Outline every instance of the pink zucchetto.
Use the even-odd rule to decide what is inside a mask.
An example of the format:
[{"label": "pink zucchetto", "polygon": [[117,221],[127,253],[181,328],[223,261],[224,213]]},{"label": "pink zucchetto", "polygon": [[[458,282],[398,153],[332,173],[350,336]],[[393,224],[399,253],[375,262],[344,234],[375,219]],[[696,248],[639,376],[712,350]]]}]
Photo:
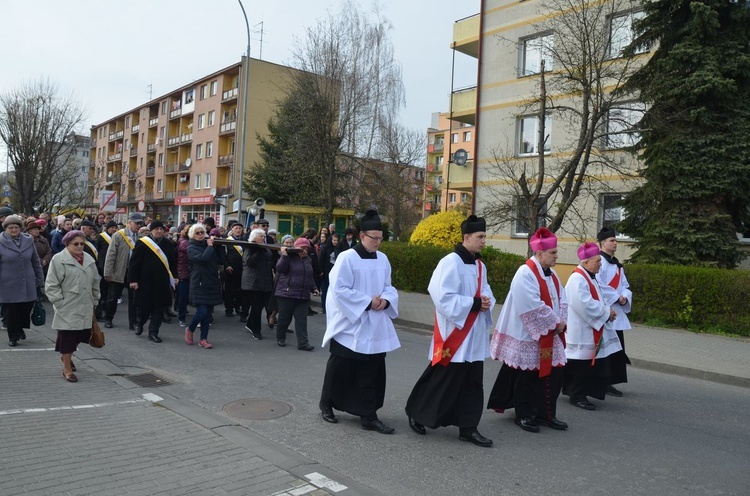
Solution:
[{"label": "pink zucchetto", "polygon": [[557,246],[557,238],[554,233],[553,233],[544,227],[540,227],[532,236],[529,241],[532,251],[542,251],[554,248]]},{"label": "pink zucchetto", "polygon": [[595,256],[598,256],[600,252],[598,245],[590,242],[586,242],[578,248],[577,252],[578,258],[582,261]]}]

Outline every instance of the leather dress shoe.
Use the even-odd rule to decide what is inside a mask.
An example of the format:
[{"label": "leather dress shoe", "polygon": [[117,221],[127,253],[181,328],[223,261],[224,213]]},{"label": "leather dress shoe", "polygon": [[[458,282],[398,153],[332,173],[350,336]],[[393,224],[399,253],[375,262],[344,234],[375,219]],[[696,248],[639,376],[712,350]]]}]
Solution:
[{"label": "leather dress shoe", "polygon": [[105,320],[104,328],[113,328],[113,324],[111,320]]},{"label": "leather dress shoe", "polygon": [[606,394],[609,395],[617,397],[622,397],[623,395],[622,391],[619,390],[614,387],[615,386],[609,385],[606,390]]},{"label": "leather dress shoe", "polygon": [[142,325],[138,324],[137,323],[134,327],[135,334],[139,336],[142,335],[143,331],[143,329]]},{"label": "leather dress shoe", "polygon": [[177,313],[174,313],[176,312],[171,309],[173,308],[167,307],[165,314],[167,316],[172,317],[177,316]]},{"label": "leather dress shoe", "polygon": [[558,430],[565,430],[568,428],[568,424],[559,420],[555,418],[550,419],[540,418],[536,418],[536,423],[542,425]]},{"label": "leather dress shoe", "polygon": [[158,335],[154,334],[149,334],[148,339],[148,340],[153,342],[156,343],[161,343],[162,341],[162,340]]},{"label": "leather dress shoe", "polygon": [[540,431],[539,425],[533,419],[529,417],[523,418],[515,418],[514,423],[520,427],[524,430],[528,432],[536,433]]},{"label": "leather dress shoe", "polygon": [[278,340],[277,343],[278,346],[281,347],[285,347],[286,345],[285,341],[281,340]]},{"label": "leather dress shoe", "polygon": [[382,434],[392,434],[396,430],[382,423],[378,418],[374,420],[362,420],[361,425],[362,429],[367,430],[372,430]]},{"label": "leather dress shoe", "polygon": [[595,405],[589,402],[587,398],[584,398],[580,400],[574,400],[572,399],[570,400],[571,404],[582,409],[592,411],[596,409]]},{"label": "leather dress shoe", "polygon": [[129,324],[129,330],[135,330],[135,328],[136,324]]},{"label": "leather dress shoe", "polygon": [[9,340],[9,346],[12,347],[16,347],[17,345],[17,340]]},{"label": "leather dress shoe", "polygon": [[165,323],[169,324],[172,323],[172,319],[166,315],[163,318],[162,322]]},{"label": "leather dress shoe", "polygon": [[26,335],[24,330],[22,328],[19,333],[19,336],[20,340],[24,340],[26,339]]},{"label": "leather dress shoe", "polygon": [[309,344],[304,344],[306,345],[298,346],[298,350],[305,351],[310,351],[314,350],[315,347],[314,346]]},{"label": "leather dress shoe", "polygon": [[412,430],[416,433],[420,435],[425,435],[426,431],[425,426],[417,422],[409,415],[408,418],[409,425]]},{"label": "leather dress shoe", "polygon": [[483,436],[476,430],[467,435],[460,435],[458,440],[469,442],[481,447],[491,447],[493,444],[492,440],[488,439]]},{"label": "leather dress shoe", "polygon": [[321,411],[321,415],[324,421],[328,422],[329,423],[338,423],[338,419],[335,416],[331,408],[326,408],[328,409],[322,409]]}]

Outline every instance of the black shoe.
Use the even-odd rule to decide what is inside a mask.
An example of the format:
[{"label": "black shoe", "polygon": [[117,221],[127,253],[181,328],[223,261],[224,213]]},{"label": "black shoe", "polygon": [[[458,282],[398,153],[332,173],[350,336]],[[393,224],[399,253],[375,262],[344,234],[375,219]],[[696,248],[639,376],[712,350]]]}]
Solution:
[{"label": "black shoe", "polygon": [[242,308],[238,307],[234,310],[235,312],[238,316],[241,315],[241,309]]},{"label": "black shoe", "polygon": [[310,309],[308,311],[308,316],[310,316],[317,315],[318,313],[317,311]]},{"label": "black shoe", "polygon": [[178,316],[177,315],[177,313],[171,308],[167,307],[165,314],[165,316],[172,317]]},{"label": "black shoe", "polygon": [[246,323],[247,321],[247,316],[240,315],[240,323]]},{"label": "black shoe", "polygon": [[622,391],[619,390],[614,387],[615,386],[609,385],[606,390],[606,394],[609,395],[617,397],[622,397],[623,395]]},{"label": "black shoe", "polygon": [[542,425],[558,430],[565,430],[568,428],[568,424],[559,420],[555,418],[549,419],[542,418],[536,417],[536,424]]},{"label": "black shoe", "polygon": [[392,434],[396,430],[382,423],[379,419],[369,421],[363,420],[361,422],[361,426],[363,430],[372,430],[382,434]]},{"label": "black shoe", "polygon": [[156,343],[161,343],[162,341],[162,340],[158,335],[154,334],[149,334],[148,339],[148,340],[153,342]]},{"label": "black shoe", "polygon": [[488,439],[483,436],[476,430],[467,435],[460,435],[458,440],[469,442],[481,447],[491,447],[493,444],[492,440]]},{"label": "black shoe", "polygon": [[420,435],[425,435],[426,431],[425,426],[417,422],[409,415],[408,416],[408,422],[411,429],[416,433]]},{"label": "black shoe", "polygon": [[105,320],[105,325],[104,323],[105,328],[113,328],[113,324],[111,320]]},{"label": "black shoe", "polygon": [[571,398],[570,403],[573,405],[582,409],[592,411],[596,409],[596,406],[588,401],[585,397],[583,399],[579,400],[575,400]]},{"label": "black shoe", "polygon": [[17,340],[10,340],[9,342],[9,346],[12,347],[16,347],[17,345]]},{"label": "black shoe", "polygon": [[305,351],[310,351],[314,350],[315,347],[313,345],[305,344],[306,345],[298,346],[298,350]]},{"label": "black shoe", "polygon": [[540,429],[536,422],[531,417],[526,417],[524,418],[515,418],[514,423],[520,427],[524,430],[528,432],[536,433],[540,431]]},{"label": "black shoe", "polygon": [[338,423],[338,419],[335,416],[331,408],[326,408],[328,409],[322,409],[321,411],[321,415],[324,421],[328,422],[329,423]]},{"label": "black shoe", "polygon": [[19,336],[20,340],[24,340],[26,339],[26,335],[24,329],[20,330]]},{"label": "black shoe", "polygon": [[252,335],[254,339],[258,340],[262,340],[262,336],[260,332],[253,332]]},{"label": "black shoe", "polygon": [[136,324],[129,324],[129,329],[131,330],[135,330],[135,328]]},{"label": "black shoe", "polygon": [[233,317],[234,315],[235,314],[231,311],[226,311],[225,313],[226,317]]},{"label": "black shoe", "polygon": [[138,324],[137,323],[134,327],[134,330],[135,334],[139,336],[142,335],[143,331],[143,329],[142,325]]},{"label": "black shoe", "polygon": [[166,315],[165,315],[162,321],[163,323],[167,323],[168,324],[172,323],[172,319]]},{"label": "black shoe", "polygon": [[286,345],[285,341],[281,340],[278,340],[277,343],[278,346],[281,347],[285,347]]}]

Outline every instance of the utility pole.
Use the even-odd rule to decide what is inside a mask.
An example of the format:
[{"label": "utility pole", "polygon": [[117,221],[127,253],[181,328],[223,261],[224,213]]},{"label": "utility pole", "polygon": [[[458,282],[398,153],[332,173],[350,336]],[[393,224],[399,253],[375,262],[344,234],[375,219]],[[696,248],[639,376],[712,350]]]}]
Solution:
[{"label": "utility pole", "polygon": [[[247,134],[246,130],[248,107],[249,68],[251,48],[250,28],[245,10],[241,0],[237,0],[242,10],[246,26],[247,40],[247,47],[245,59],[243,65],[244,70],[243,83],[243,91],[242,104],[243,106],[242,117],[240,158],[239,188],[238,209],[238,218],[242,215],[243,198],[244,180],[244,170],[246,155]],[[248,226],[249,216],[248,214],[244,223],[246,228]]]}]

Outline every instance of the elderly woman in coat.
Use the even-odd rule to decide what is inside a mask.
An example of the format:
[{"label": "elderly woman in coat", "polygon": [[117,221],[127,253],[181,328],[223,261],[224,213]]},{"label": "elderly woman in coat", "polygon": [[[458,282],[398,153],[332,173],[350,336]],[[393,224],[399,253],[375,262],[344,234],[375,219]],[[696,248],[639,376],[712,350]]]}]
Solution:
[{"label": "elderly woman in coat", "polygon": [[[245,328],[251,332],[254,338],[258,340],[262,339],[261,330],[261,317],[263,309],[267,307],[273,287],[273,253],[267,248],[260,246],[249,246],[244,249],[242,258],[243,270],[241,282],[242,298],[242,314],[248,316]],[[266,234],[263,229],[254,229],[249,236],[248,241],[261,244],[265,244]]]},{"label": "elderly woman in coat", "polygon": [[185,335],[185,341],[192,346],[194,341],[193,333],[200,324],[200,335],[199,346],[209,350],[213,345],[207,341],[208,332],[214,306],[224,303],[218,267],[224,263],[224,252],[222,247],[214,246],[213,237],[207,237],[206,227],[202,224],[193,224],[188,233],[189,237],[188,256],[191,265],[190,280],[190,299],[196,307],[196,312],[186,330]]},{"label": "elderly woman in coat", "polygon": [[94,316],[94,310],[100,295],[99,276],[95,261],[92,257],[83,251],[85,237],[82,231],[74,230],[65,234],[62,239],[65,249],[53,257],[49,267],[45,288],[47,296],[55,310],[52,327],[57,330],[57,336],[55,350],[61,353],[61,359],[63,363],[63,377],[69,382],[78,382],[74,373],[76,369],[72,361],[72,353],[76,351],[78,343],[88,343]]},{"label": "elderly woman in coat", "polygon": [[281,256],[276,266],[279,277],[275,291],[278,304],[278,327],[276,331],[278,346],[285,347],[286,332],[293,318],[295,322],[295,331],[297,335],[297,344],[298,350],[311,351],[315,348],[308,343],[307,323],[310,294],[319,295],[314,276],[314,272],[309,253],[312,249],[310,241],[306,237],[301,237],[294,242],[294,247],[299,249],[299,252],[288,253],[286,246],[280,249]]},{"label": "elderly woman in coat", "polygon": [[27,219],[26,226],[26,233],[32,236],[40,261],[44,273],[45,275],[52,257],[52,251],[49,242],[44,235],[40,235],[42,226],[38,221],[30,220]]},{"label": "elderly woman in coat", "polygon": [[30,328],[30,315],[34,302],[37,298],[39,290],[44,284],[44,278],[38,254],[33,239],[30,235],[21,232],[23,221],[19,215],[8,215],[2,223],[4,230],[0,235],[0,302],[3,307],[3,316],[9,339],[9,346],[15,347],[19,341],[27,338],[24,329]]}]

